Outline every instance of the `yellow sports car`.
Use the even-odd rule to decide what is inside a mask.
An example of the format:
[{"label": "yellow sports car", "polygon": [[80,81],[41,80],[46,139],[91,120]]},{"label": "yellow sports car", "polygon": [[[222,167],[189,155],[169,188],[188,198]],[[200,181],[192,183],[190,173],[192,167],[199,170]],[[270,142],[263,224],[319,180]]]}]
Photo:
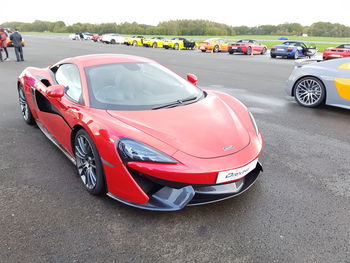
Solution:
[{"label": "yellow sports car", "polygon": [[145,38],[142,36],[133,36],[131,37],[126,38],[125,37],[124,44],[129,45],[135,46],[139,45],[143,45],[143,42]]},{"label": "yellow sports car", "polygon": [[176,37],[178,38],[172,38],[171,40],[165,41],[163,47],[166,49],[173,49],[177,50],[182,49],[194,49],[196,48],[196,44],[195,41],[184,39],[186,38],[180,38]]},{"label": "yellow sports car", "polygon": [[164,37],[151,37],[153,38],[144,39],[143,44],[143,46],[147,47],[151,47],[155,48],[159,47],[163,47],[163,46],[165,39]]}]

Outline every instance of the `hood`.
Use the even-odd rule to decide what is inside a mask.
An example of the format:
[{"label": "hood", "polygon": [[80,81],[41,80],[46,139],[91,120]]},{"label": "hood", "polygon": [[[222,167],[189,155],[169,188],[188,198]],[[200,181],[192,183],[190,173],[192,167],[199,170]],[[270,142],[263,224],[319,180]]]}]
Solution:
[{"label": "hood", "polygon": [[250,138],[247,131],[232,109],[218,97],[214,95],[208,95],[207,97],[195,103],[167,109],[163,109],[142,111],[106,111],[113,117],[158,139],[184,153],[200,158],[213,158],[232,154],[241,150],[249,144]]}]

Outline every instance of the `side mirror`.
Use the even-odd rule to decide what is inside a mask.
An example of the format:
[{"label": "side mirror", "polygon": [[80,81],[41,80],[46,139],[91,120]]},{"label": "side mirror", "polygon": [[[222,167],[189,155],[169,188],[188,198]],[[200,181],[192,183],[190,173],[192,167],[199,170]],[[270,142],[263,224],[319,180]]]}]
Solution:
[{"label": "side mirror", "polygon": [[196,86],[197,84],[198,79],[196,75],[189,73],[187,75],[187,80],[191,83]]},{"label": "side mirror", "polygon": [[47,87],[47,88],[46,92],[47,96],[54,98],[62,98],[64,96],[64,92],[65,88],[63,85],[54,85]]}]

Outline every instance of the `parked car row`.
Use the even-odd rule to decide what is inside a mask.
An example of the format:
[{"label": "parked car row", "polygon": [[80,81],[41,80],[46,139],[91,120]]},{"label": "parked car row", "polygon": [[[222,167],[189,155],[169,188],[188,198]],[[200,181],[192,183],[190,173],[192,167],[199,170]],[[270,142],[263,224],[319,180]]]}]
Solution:
[{"label": "parked car row", "polygon": [[[112,34],[96,35],[87,32],[83,33],[70,34],[70,39],[77,40],[77,39],[92,40],[96,42],[102,42],[108,44],[124,44],[130,46],[140,46],[156,48],[161,48],[178,50],[185,49],[198,49],[205,53],[207,51],[215,53],[220,52],[227,52],[230,54],[241,53],[249,55],[266,54],[268,50],[267,46],[252,39],[244,39],[234,42],[230,42],[222,38],[211,38],[201,42],[198,45],[195,41],[180,37],[176,37],[169,39],[162,37],[151,37],[137,36],[125,37],[119,34],[114,33]],[[295,59],[302,58],[310,58],[317,54],[317,48],[314,46],[308,46],[304,43],[299,41],[286,41],[279,45],[273,46],[270,51],[270,57],[274,58],[278,57]],[[323,60],[345,57],[350,57],[350,44],[342,44],[335,48],[328,48],[323,52]]]}]

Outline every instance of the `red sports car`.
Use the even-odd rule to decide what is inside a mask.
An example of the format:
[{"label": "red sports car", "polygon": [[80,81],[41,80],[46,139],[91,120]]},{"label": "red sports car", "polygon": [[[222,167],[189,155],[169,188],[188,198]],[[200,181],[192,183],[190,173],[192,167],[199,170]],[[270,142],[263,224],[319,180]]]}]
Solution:
[{"label": "red sports car", "polygon": [[102,37],[102,35],[96,35],[98,34],[94,35],[93,35],[91,39],[92,40],[95,42],[101,41]]},{"label": "red sports car", "polygon": [[172,211],[181,209],[185,206],[208,203],[238,195],[248,189],[256,180],[262,168],[258,160],[263,147],[263,140],[252,115],[243,104],[236,99],[226,94],[213,91],[204,91],[196,86],[197,78],[189,73],[186,80],[167,68],[150,59],[125,55],[103,54],[77,57],[63,60],[52,66],[45,68],[30,67],[24,70],[18,80],[19,101],[24,120],[29,124],[36,123],[46,136],[76,165],[78,173],[87,191],[95,195],[106,193],[110,197],[132,206],[149,210]]},{"label": "red sports car", "polygon": [[250,39],[243,39],[234,43],[230,43],[228,46],[228,50],[229,54],[238,53],[244,53],[248,55],[255,54],[265,54],[267,51],[267,47],[264,45],[259,43],[254,40]]},{"label": "red sports car", "polygon": [[350,57],[350,44],[342,44],[335,48],[328,48],[324,50],[323,55],[323,59],[325,60],[329,59],[346,57]]}]

